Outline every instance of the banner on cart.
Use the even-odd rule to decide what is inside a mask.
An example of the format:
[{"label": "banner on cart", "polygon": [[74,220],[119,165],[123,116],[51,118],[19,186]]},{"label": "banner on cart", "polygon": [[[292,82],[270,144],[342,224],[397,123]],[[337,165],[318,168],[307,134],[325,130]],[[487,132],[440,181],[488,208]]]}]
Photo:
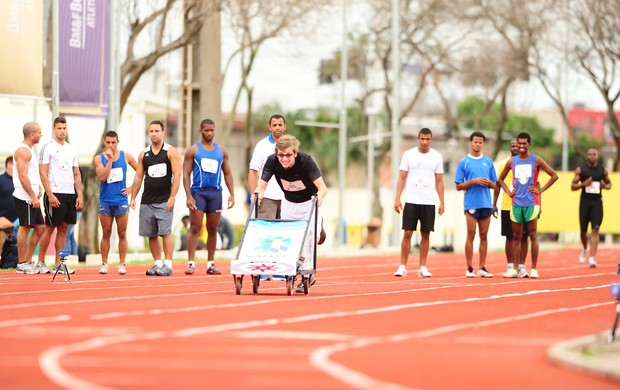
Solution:
[{"label": "banner on cart", "polygon": [[231,273],[256,274],[279,274],[284,275],[295,274],[297,261],[300,255],[306,232],[307,221],[279,221],[249,220],[237,260],[231,262]]}]

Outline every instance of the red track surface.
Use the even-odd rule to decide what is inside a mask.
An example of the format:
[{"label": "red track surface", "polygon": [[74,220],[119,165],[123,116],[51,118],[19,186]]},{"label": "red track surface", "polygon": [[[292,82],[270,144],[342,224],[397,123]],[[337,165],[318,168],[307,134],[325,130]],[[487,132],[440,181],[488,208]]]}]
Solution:
[{"label": "red track surface", "polygon": [[175,264],[176,277],[145,277],[146,266],[128,266],[129,275],[99,275],[96,268],[79,268],[69,284],[58,278],[50,284],[51,275],[19,275],[9,272],[0,273],[0,387],[8,389],[58,388],[187,389],[451,389],[618,389],[618,382],[552,365],[547,361],[547,347],[556,342],[610,329],[615,309],[608,286],[617,280],[615,273],[619,252],[607,249],[598,252],[599,267],[591,270],[576,261],[578,250],[540,253],[539,280],[501,279],[505,266],[502,254],[490,254],[487,268],[497,275],[491,279],[466,279],[463,255],[432,254],[428,265],[434,277],[422,280],[415,275],[417,257],[411,257],[409,277],[399,278],[392,276],[398,263],[397,257],[319,258],[317,282],[308,295],[286,296],[284,282],[262,282],[258,294],[253,294],[248,276],[241,295],[235,295],[232,276],[227,275],[227,264],[220,264],[225,276],[183,275],[183,264]]}]

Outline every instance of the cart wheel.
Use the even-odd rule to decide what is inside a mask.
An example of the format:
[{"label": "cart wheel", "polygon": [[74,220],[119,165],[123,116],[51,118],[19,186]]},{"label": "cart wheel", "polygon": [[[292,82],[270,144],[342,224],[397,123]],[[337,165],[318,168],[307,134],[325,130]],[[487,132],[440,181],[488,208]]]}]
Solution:
[{"label": "cart wheel", "polygon": [[292,296],[294,293],[294,286],[295,278],[293,277],[288,277],[286,281],[286,285],[287,295]]},{"label": "cart wheel", "polygon": [[253,293],[256,294],[258,293],[260,281],[260,275],[252,275]]},{"label": "cart wheel", "polygon": [[307,295],[308,295],[310,291],[310,279],[309,277],[305,277],[302,279],[302,283],[304,294]]},{"label": "cart wheel", "polygon": [[242,277],[236,277],[235,280],[235,287],[236,295],[240,295],[242,287]]}]

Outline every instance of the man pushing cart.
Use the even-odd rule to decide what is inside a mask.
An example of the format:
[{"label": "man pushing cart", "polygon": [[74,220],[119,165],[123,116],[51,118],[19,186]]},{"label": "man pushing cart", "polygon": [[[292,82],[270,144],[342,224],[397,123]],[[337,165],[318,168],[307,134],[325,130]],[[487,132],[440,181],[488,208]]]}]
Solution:
[{"label": "man pushing cart", "polygon": [[[231,263],[231,272],[235,277],[236,291],[240,293],[242,277],[237,277],[236,273],[252,273],[254,292],[258,290],[259,274],[274,274],[286,276],[287,286],[291,286],[289,294],[292,294],[292,284],[297,273],[302,274],[302,279],[295,291],[308,294],[310,286],[315,284],[314,272],[316,268],[316,244],[321,245],[324,241],[326,236],[322,221],[321,206],[327,193],[327,189],[317,165],[310,155],[299,151],[300,142],[293,135],[282,135],[275,144],[275,153],[267,158],[257,189],[257,194],[252,206],[237,259]],[[251,218],[253,209],[260,205],[268,182],[273,176],[284,193],[281,208],[281,220],[260,220]],[[249,259],[253,255],[252,251],[261,252],[262,247],[263,256],[266,260],[265,253],[271,253],[271,259],[286,258],[281,264],[290,264],[290,258],[295,259],[293,268],[272,270],[268,264],[261,265],[257,263],[253,265],[264,269],[245,269],[246,272],[241,272],[239,261]],[[255,242],[263,237],[263,244]],[[262,234],[252,234],[256,231]]]}]

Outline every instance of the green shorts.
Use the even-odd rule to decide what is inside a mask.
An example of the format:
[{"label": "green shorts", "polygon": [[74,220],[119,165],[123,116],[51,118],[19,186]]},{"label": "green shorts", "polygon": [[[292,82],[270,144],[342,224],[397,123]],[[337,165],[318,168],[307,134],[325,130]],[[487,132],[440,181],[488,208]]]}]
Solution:
[{"label": "green shorts", "polygon": [[527,207],[512,206],[510,217],[511,220],[516,223],[526,223],[539,218],[540,216],[540,205],[536,205],[534,206],[525,206]]}]

